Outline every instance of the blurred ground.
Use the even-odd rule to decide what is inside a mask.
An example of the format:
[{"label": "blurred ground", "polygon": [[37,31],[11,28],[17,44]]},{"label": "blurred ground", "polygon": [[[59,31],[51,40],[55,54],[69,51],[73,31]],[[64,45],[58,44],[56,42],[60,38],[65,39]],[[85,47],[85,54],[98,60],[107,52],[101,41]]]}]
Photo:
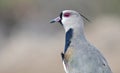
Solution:
[{"label": "blurred ground", "polygon": [[91,23],[87,22],[85,22],[85,30],[86,36],[90,42],[94,44],[97,48],[99,48],[107,60],[113,72],[114,73],[118,73],[120,72],[119,68],[120,62],[119,54],[120,56],[120,44],[119,46],[120,40],[120,11],[119,0],[99,0],[101,1],[95,0],[79,0],[81,1],[75,0],[71,0],[67,1],[63,0],[51,0],[50,2],[47,0],[0,0],[0,73],[65,73],[63,69],[61,58],[60,54],[63,49],[64,45],[64,31],[62,27],[58,24],[50,24],[49,21],[54,18],[58,16],[61,11],[65,9],[71,9],[76,10],[80,12],[90,19],[92,21]]}]

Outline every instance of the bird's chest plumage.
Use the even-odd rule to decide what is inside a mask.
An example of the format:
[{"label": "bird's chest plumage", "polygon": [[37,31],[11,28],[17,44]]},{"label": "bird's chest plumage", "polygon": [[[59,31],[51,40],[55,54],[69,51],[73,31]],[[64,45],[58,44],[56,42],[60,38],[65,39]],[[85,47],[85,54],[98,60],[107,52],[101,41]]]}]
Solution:
[{"label": "bird's chest plumage", "polygon": [[68,47],[68,49],[64,55],[64,59],[65,63],[69,63],[67,62],[70,61],[72,58],[74,51],[73,47]]},{"label": "bird's chest plumage", "polygon": [[64,53],[63,63],[64,69],[66,73],[70,73],[68,72],[69,70],[69,66],[70,68],[69,64],[72,59],[74,51],[73,47],[68,47],[67,51]]},{"label": "bird's chest plumage", "polygon": [[[68,49],[64,55],[64,60],[63,60],[63,63],[66,73],[73,73],[73,71],[74,71],[74,73],[79,73],[79,72],[77,72],[78,70],[76,70],[75,66],[78,67],[79,64],[79,62],[78,62],[78,58],[80,59],[80,57],[76,58],[78,52],[76,52],[76,48],[75,47],[72,47],[72,46],[68,47]],[[74,70],[75,70],[75,71]]]}]

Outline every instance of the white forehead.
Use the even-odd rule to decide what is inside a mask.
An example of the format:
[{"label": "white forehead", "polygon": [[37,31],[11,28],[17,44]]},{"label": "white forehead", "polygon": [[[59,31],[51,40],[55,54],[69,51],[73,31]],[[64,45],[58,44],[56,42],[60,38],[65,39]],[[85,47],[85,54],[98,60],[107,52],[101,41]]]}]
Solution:
[{"label": "white forehead", "polygon": [[72,10],[65,10],[64,9],[63,14],[69,12],[69,13],[80,14],[76,11]]}]

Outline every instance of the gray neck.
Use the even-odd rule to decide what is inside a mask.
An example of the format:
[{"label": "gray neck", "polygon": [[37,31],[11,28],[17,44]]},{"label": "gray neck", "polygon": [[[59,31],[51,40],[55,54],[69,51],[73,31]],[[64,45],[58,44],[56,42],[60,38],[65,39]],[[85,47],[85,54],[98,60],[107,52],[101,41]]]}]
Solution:
[{"label": "gray neck", "polygon": [[[64,27],[66,34],[66,38],[65,43],[64,54],[66,52],[69,46],[73,46],[77,47],[78,46],[79,47],[79,45],[82,45],[85,43],[87,43],[87,41],[84,35],[84,24],[82,18],[78,18],[80,19],[75,19],[74,21],[70,20],[72,21],[68,23],[69,22],[64,22]],[[80,44],[78,45],[76,44]],[[70,25],[67,25],[68,24]]]},{"label": "gray neck", "polygon": [[87,42],[86,38],[84,34],[84,26],[79,26],[81,27],[76,27],[76,29],[73,29],[73,36],[71,40],[71,45],[77,44],[79,44],[77,43],[82,44]]}]

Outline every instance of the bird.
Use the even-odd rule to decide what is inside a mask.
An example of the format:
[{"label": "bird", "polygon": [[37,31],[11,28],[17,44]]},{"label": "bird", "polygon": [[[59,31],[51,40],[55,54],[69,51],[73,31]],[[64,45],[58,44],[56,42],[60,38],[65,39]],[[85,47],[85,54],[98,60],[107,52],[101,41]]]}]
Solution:
[{"label": "bird", "polygon": [[50,22],[53,23],[57,22],[61,24],[63,27],[65,31],[65,43],[64,50],[61,54],[63,65],[64,69],[66,73],[112,73],[111,68],[109,66],[107,61],[100,51],[92,44],[87,40],[85,35],[84,32],[84,23],[83,18],[88,19],[85,17],[80,13],[74,10],[63,10],[57,18],[51,20]]}]

